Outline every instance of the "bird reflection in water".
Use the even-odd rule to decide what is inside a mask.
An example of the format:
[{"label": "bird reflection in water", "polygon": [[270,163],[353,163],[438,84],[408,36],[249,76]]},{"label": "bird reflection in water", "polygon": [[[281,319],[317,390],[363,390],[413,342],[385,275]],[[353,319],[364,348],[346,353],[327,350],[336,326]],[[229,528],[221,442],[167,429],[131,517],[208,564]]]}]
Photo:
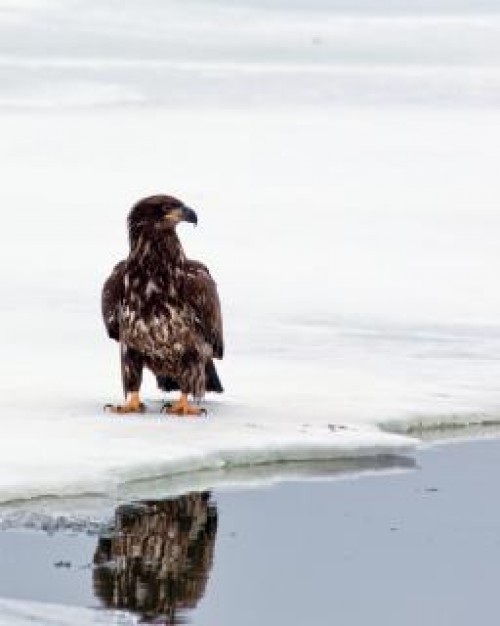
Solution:
[{"label": "bird reflection in water", "polygon": [[148,501],[119,507],[116,511],[115,528],[111,535],[99,539],[94,558],[94,574],[93,581],[95,594],[107,608],[126,610],[137,613],[144,622],[169,625],[185,623],[185,611],[194,609],[204,594],[213,560],[217,526],[217,509],[208,492],[187,494],[177,498],[163,501]]}]

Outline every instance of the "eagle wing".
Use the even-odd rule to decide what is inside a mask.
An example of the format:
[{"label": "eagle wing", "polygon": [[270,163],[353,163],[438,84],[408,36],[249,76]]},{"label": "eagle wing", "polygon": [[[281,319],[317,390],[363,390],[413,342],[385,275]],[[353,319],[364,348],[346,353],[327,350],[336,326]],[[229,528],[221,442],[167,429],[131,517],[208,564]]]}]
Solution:
[{"label": "eagle wing", "polygon": [[[222,315],[219,297],[216,285],[207,267],[199,261],[189,260],[185,264],[184,287],[184,294],[185,300],[195,312],[196,322],[205,339],[212,347],[216,358],[222,358],[224,350]],[[118,341],[120,333],[119,323],[120,315],[120,309],[124,288],[124,277],[128,261],[122,260],[114,268],[111,274],[104,283],[101,300],[103,320],[109,337]]]},{"label": "eagle wing", "polygon": [[223,328],[221,306],[216,284],[205,265],[197,261],[187,260],[185,265],[184,286],[184,297],[187,304],[195,311],[196,323],[204,338],[212,346],[214,357],[222,359],[224,351]]},{"label": "eagle wing", "polygon": [[111,274],[107,279],[104,284],[101,298],[102,314],[105,326],[109,337],[118,341],[120,333],[119,325],[120,313],[120,308],[124,287],[124,276],[127,263],[124,259],[115,266]]}]

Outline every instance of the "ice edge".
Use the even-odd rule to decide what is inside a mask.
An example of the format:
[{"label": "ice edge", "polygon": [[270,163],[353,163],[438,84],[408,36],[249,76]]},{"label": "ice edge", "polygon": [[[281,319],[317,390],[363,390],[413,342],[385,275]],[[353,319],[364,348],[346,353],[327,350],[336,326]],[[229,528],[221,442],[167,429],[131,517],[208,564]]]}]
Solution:
[{"label": "ice edge", "polygon": [[175,458],[160,460],[156,458],[150,462],[138,461],[131,465],[111,466],[99,469],[91,476],[80,476],[65,482],[63,473],[53,474],[49,477],[39,477],[0,487],[0,502],[5,503],[30,500],[35,498],[68,497],[89,494],[100,496],[113,496],[119,488],[134,482],[193,475],[200,472],[238,468],[256,468],[272,464],[296,462],[311,462],[335,460],[350,460],[388,456],[410,456],[419,444],[419,440],[409,436],[385,432],[371,427],[337,426],[329,425],[319,437],[317,432],[302,442],[279,434],[274,441],[260,442],[247,441],[245,445],[237,446],[232,445],[180,455]]}]

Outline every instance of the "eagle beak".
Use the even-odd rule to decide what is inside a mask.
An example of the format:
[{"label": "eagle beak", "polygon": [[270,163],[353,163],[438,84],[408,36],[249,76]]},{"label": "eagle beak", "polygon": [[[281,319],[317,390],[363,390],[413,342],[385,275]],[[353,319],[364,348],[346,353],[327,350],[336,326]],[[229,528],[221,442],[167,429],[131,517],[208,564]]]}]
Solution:
[{"label": "eagle beak", "polygon": [[195,211],[190,208],[186,206],[185,205],[182,209],[182,219],[187,222],[192,224],[197,225],[198,221],[197,215]]}]

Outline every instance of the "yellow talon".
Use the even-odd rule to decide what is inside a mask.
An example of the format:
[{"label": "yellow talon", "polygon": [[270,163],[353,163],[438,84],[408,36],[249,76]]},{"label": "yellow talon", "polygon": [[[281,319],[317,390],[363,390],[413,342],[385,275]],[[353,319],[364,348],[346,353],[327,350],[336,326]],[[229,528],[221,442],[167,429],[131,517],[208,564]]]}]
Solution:
[{"label": "yellow talon", "polygon": [[206,414],[206,410],[203,408],[195,407],[189,403],[187,394],[182,393],[178,401],[171,405],[167,404],[163,406],[162,412],[170,415],[185,416],[197,416]]},{"label": "yellow talon", "polygon": [[138,392],[131,392],[128,401],[123,405],[105,405],[104,409],[106,412],[110,412],[116,414],[141,413],[145,412],[145,405],[141,402],[140,397]]}]

